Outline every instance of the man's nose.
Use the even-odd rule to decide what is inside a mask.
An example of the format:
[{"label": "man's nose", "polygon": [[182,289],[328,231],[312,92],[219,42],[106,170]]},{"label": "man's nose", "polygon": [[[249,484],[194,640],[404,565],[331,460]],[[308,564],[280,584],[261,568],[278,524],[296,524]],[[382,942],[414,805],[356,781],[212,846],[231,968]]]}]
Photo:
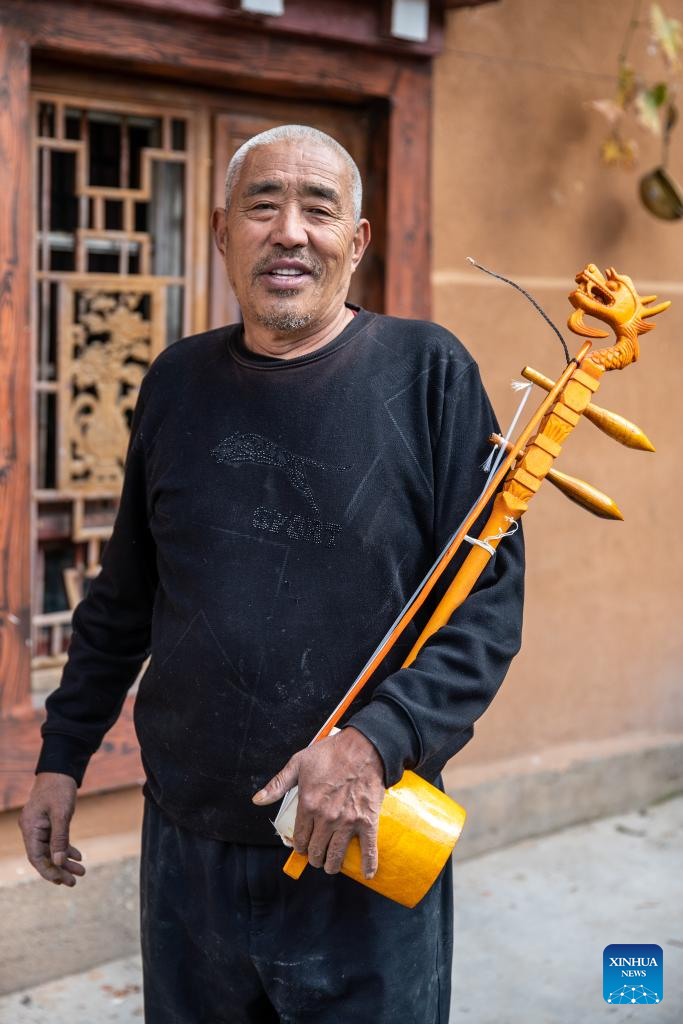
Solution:
[{"label": "man's nose", "polygon": [[271,234],[271,243],[280,245],[286,248],[292,248],[308,244],[308,237],[302,214],[295,204],[284,203],[279,209],[278,213],[272,223]]}]

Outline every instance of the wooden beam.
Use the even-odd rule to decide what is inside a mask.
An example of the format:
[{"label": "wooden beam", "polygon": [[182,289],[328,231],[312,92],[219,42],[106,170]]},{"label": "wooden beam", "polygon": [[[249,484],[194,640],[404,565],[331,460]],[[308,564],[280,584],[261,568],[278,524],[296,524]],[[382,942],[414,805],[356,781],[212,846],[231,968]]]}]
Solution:
[{"label": "wooden beam", "polygon": [[430,199],[431,157],[431,68],[414,65],[402,69],[396,79],[392,95],[393,100],[389,124],[386,265],[386,311],[392,315],[429,319],[431,304],[430,270],[431,264]]},{"label": "wooden beam", "polygon": [[311,96],[311,86],[315,83],[324,90],[324,97],[351,101],[366,97],[389,97],[399,62],[416,60],[377,52],[370,61],[367,54],[340,42],[307,42],[208,22],[185,21],[181,23],[147,13],[49,0],[3,0],[2,19],[25,32],[32,47],[42,54],[92,64],[102,61],[111,68],[125,68],[174,80],[189,79],[218,88],[222,87],[272,95]]},{"label": "wooden beam", "polygon": [[31,160],[29,110],[29,45],[25,34],[14,27],[0,25],[0,166],[2,170],[2,187],[0,191],[0,643],[0,714],[30,701],[30,590],[31,380],[30,283],[31,249]]},{"label": "wooden beam", "polygon": [[306,40],[343,41],[356,47],[377,49],[398,54],[409,54],[413,56],[434,56],[441,52],[443,45],[443,9],[439,1],[431,0],[429,38],[423,42],[407,41],[393,38],[387,30],[387,12],[392,0],[323,0],[286,0],[284,14],[277,17],[250,14],[241,10],[239,0],[90,0],[90,7],[100,2],[110,7],[121,7],[141,13],[146,12],[161,13],[164,17],[179,20],[188,18],[213,22],[218,29],[227,26],[231,31],[244,29],[277,36],[286,35]]},{"label": "wooden beam", "polygon": [[443,4],[444,8],[449,9],[478,6],[494,2],[499,2],[499,0],[443,0]]}]

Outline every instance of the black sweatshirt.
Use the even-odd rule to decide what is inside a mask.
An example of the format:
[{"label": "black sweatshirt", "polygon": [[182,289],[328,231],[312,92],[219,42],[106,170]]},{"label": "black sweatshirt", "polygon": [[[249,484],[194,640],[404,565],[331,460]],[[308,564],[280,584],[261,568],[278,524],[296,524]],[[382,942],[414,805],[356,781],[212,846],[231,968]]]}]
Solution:
[{"label": "black sweatshirt", "polygon": [[[135,721],[146,777],[145,792],[177,823],[200,834],[229,841],[279,844],[270,821],[275,808],[253,806],[250,796],[308,742],[343,695],[482,489],[489,434],[498,427],[472,358],[452,334],[433,324],[360,312],[335,340],[310,354],[285,360],[256,355],[245,349],[239,324],[182,340],[160,354],[145,377],[136,407],[119,510],[100,573],[74,614],[73,635],[60,687],[49,696],[38,771],[64,772],[80,782],[88,761],[117,717],[128,690],[151,650],[135,703]],[[434,602],[405,633],[344,717],[375,744],[383,760],[387,787],[409,766],[431,781],[473,734],[473,724],[492,700],[520,643],[523,584],[522,531],[502,542],[469,599],[424,647],[411,669],[399,670]]]}]

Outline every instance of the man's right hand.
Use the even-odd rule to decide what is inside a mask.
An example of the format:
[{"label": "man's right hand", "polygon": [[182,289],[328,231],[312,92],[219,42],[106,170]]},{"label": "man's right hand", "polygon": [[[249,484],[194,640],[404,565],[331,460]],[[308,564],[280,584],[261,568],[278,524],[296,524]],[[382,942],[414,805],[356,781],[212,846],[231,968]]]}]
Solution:
[{"label": "man's right hand", "polygon": [[75,779],[61,773],[41,772],[36,777],[29,799],[21,813],[19,823],[29,862],[43,878],[58,885],[75,886],[77,877],[85,874],[85,867],[80,863],[82,856],[79,850],[69,844],[69,827],[75,808],[77,787]]}]

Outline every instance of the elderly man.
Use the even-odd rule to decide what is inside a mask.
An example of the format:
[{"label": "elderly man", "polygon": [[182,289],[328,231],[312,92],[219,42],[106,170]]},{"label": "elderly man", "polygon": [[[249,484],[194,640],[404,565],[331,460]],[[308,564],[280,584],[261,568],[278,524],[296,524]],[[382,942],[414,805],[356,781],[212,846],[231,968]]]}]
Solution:
[{"label": "elderly man", "polygon": [[[409,766],[439,786],[442,765],[472,737],[473,723],[492,699],[520,642],[523,551],[520,535],[506,540],[464,606],[430,641],[409,670],[399,667],[416,634],[406,636],[347,715],[341,732],[307,749],[308,741],[340,698],[481,489],[486,439],[496,425],[474,362],[455,337],[433,324],[378,315],[344,301],[371,235],[361,211],[361,182],[355,162],[335,140],[305,126],[284,126],[252,138],[233,157],[226,180],[226,209],[213,212],[216,240],[245,321],[185,340],[164,351],[145,377],[134,418],[120,509],[100,575],[75,613],[73,638],[61,685],[49,698],[37,779],[21,820],[29,858],[46,880],[71,886],[85,870],[68,834],[78,784],[150,649],[152,655],[136,700],[136,724],[146,776],[141,869],[142,943],[147,1024],[274,1022],[429,1024],[449,1018],[452,900],[449,868],[414,910],[402,908],[338,873],[349,839],[358,835],[367,876],[377,868],[376,829],[383,794]],[[300,790],[294,845],[315,866],[296,883],[280,870],[288,854],[271,827],[272,805],[296,782]]]}]

